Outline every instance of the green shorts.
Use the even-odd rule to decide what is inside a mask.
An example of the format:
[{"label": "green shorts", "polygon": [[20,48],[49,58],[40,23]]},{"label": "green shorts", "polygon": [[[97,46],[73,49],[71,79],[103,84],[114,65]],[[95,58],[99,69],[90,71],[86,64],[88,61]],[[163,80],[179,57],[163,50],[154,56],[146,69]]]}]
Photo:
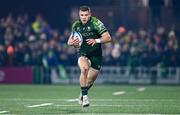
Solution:
[{"label": "green shorts", "polygon": [[84,56],[88,58],[91,62],[91,66],[93,69],[100,70],[101,69],[102,61],[102,56],[93,56],[92,54],[92,56],[81,53],[80,55],[79,53],[79,57]]}]

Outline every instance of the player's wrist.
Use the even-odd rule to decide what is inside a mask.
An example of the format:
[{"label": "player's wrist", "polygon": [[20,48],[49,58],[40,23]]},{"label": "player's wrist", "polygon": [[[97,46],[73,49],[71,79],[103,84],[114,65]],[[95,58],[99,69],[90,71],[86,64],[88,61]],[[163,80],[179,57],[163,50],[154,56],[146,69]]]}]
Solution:
[{"label": "player's wrist", "polygon": [[95,39],[96,44],[97,43],[101,43],[101,39]]}]

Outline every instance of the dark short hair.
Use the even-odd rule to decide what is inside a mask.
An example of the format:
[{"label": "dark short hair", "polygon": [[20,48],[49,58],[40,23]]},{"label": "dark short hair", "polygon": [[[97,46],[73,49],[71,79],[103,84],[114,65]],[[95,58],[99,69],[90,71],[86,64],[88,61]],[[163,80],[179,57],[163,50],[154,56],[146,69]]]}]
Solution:
[{"label": "dark short hair", "polygon": [[90,12],[91,11],[89,6],[83,5],[84,6],[80,6],[79,11],[89,11]]}]

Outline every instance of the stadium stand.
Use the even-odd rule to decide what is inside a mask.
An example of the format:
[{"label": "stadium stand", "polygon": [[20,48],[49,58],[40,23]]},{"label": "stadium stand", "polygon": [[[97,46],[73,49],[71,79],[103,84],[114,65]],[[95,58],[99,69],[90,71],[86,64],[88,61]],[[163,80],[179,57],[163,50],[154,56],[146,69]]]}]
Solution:
[{"label": "stadium stand", "polygon": [[[6,17],[1,18],[0,27],[0,66],[30,66],[34,65],[47,66],[55,66],[60,64],[65,65],[76,65],[76,53],[75,49],[71,47],[67,47],[66,43],[67,39],[70,34],[70,29],[65,29],[62,34],[56,29],[51,27],[51,25],[38,13],[33,21],[29,20],[28,15],[26,14],[15,17],[10,14]],[[180,59],[179,52],[180,49],[178,44],[179,40],[175,28],[167,28],[160,26],[155,29],[155,31],[147,30],[139,28],[138,31],[129,30],[124,27],[122,32],[122,26],[116,31],[112,33],[113,38],[113,42],[105,45],[102,47],[105,49],[103,53],[104,57],[104,64],[107,65],[133,66],[143,66],[147,67],[158,66],[175,67],[180,66],[180,62],[177,60]]]}]

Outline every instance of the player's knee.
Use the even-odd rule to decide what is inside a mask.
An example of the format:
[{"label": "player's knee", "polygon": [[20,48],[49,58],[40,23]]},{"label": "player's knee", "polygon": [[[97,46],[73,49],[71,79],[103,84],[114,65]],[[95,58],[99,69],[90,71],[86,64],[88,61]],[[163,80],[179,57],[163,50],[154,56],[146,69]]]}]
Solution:
[{"label": "player's knee", "polygon": [[81,74],[87,75],[88,71],[88,67],[82,67],[81,70]]}]

